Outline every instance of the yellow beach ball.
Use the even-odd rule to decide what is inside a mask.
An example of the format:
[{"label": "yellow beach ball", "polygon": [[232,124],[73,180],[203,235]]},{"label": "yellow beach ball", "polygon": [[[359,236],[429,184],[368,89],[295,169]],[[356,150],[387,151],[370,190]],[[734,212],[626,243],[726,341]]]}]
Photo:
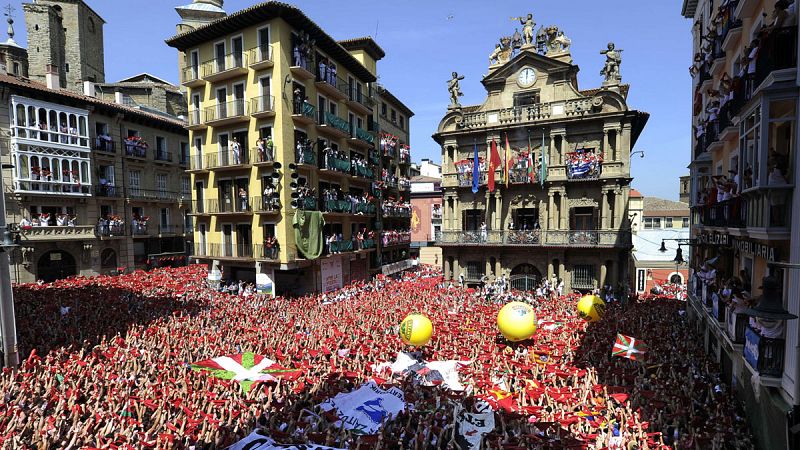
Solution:
[{"label": "yellow beach ball", "polygon": [[497,318],[497,324],[500,331],[509,341],[517,342],[525,340],[533,336],[536,330],[536,318],[534,309],[529,304],[521,302],[512,302],[505,305],[499,312]]},{"label": "yellow beach ball", "polygon": [[400,323],[399,334],[401,339],[406,345],[422,346],[426,345],[431,339],[433,331],[433,326],[431,322],[426,316],[419,314],[410,314]]},{"label": "yellow beach ball", "polygon": [[600,320],[604,313],[605,309],[605,303],[598,296],[590,294],[584,296],[578,301],[577,308],[579,316],[588,322],[595,322]]}]

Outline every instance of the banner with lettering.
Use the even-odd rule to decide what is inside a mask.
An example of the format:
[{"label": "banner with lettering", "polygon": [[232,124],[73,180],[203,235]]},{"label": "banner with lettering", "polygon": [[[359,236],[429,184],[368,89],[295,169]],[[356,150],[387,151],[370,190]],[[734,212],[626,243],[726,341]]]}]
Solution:
[{"label": "banner with lettering", "polygon": [[340,420],[337,424],[358,434],[375,434],[385,419],[395,416],[401,411],[405,409],[405,404],[403,391],[397,387],[393,387],[387,390],[381,389],[373,380],[349,393],[340,393],[324,402],[319,406],[326,411],[335,410]]},{"label": "banner with lettering", "polygon": [[272,438],[260,434],[255,431],[248,436],[229,447],[228,450],[310,450],[345,450],[331,447],[312,444],[282,444],[276,443]]},{"label": "banner with lettering", "polygon": [[460,404],[456,404],[455,409],[456,424],[455,433],[455,440],[457,448],[464,450],[480,450],[482,437],[486,434],[492,431],[495,427],[494,414],[489,405],[484,402],[478,402],[475,407],[481,412],[477,413],[468,413]]}]

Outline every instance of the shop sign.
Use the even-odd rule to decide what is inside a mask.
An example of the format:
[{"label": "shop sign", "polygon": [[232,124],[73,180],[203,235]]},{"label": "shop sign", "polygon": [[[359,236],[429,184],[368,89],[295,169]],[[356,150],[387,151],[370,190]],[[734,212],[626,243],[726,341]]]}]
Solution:
[{"label": "shop sign", "polygon": [[730,243],[728,234],[710,233],[706,233],[698,235],[698,242],[702,244],[711,245],[728,246]]},{"label": "shop sign", "polygon": [[734,239],[734,248],[738,250],[741,253],[762,258],[768,261],[775,262],[776,248],[748,240]]}]

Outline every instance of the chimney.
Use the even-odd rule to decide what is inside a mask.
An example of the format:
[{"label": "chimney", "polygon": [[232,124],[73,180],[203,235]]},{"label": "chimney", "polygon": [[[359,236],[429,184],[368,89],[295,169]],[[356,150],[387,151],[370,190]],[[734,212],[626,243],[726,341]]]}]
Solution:
[{"label": "chimney", "polygon": [[46,82],[47,88],[56,90],[61,88],[60,83],[60,79],[57,67],[53,65],[47,65],[45,78]]},{"label": "chimney", "polygon": [[115,92],[115,103],[122,105],[124,104],[124,96],[122,92],[118,90],[116,91]]},{"label": "chimney", "polygon": [[83,84],[83,89],[84,95],[92,97],[96,96],[95,84],[91,81],[84,81]]}]

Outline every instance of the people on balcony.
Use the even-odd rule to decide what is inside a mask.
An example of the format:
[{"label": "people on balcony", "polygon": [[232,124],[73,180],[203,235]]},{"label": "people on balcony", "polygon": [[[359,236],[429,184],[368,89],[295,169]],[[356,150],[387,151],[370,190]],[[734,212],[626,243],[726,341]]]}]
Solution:
[{"label": "people on balcony", "polygon": [[97,150],[108,151],[112,150],[112,137],[106,132],[101,133],[97,135],[95,142]]},{"label": "people on balcony", "polygon": [[246,189],[242,186],[238,188],[237,196],[239,201],[239,211],[248,211],[249,207],[248,197],[248,193]]},{"label": "people on balcony", "polygon": [[307,160],[311,160],[313,156],[313,143],[309,139],[299,138],[296,143],[296,160],[298,164],[306,164]]},{"label": "people on balcony", "polygon": [[398,144],[399,138],[395,136],[388,133],[382,133],[380,140],[380,148],[383,154],[387,156],[394,156],[396,153],[396,148]]},{"label": "people on balcony", "polygon": [[569,179],[594,178],[600,175],[603,158],[602,154],[596,154],[593,150],[579,150],[575,152],[566,153],[566,160],[568,172]]},{"label": "people on balcony", "polygon": [[275,196],[276,189],[275,185],[271,181],[271,179],[268,179],[263,192],[262,203],[263,201],[262,207],[267,211],[271,211],[279,209],[279,204],[280,200]]},{"label": "people on balcony", "polygon": [[236,165],[241,164],[242,161],[241,156],[241,145],[236,137],[232,137],[232,141],[230,146],[233,160],[233,164]]},{"label": "people on balcony", "polygon": [[274,144],[271,138],[271,136],[267,136],[266,141],[263,137],[258,139],[256,145],[259,162],[274,162]]},{"label": "people on balcony", "polygon": [[279,244],[276,237],[272,235],[268,235],[264,240],[265,258],[270,259],[277,259],[279,248]]}]

